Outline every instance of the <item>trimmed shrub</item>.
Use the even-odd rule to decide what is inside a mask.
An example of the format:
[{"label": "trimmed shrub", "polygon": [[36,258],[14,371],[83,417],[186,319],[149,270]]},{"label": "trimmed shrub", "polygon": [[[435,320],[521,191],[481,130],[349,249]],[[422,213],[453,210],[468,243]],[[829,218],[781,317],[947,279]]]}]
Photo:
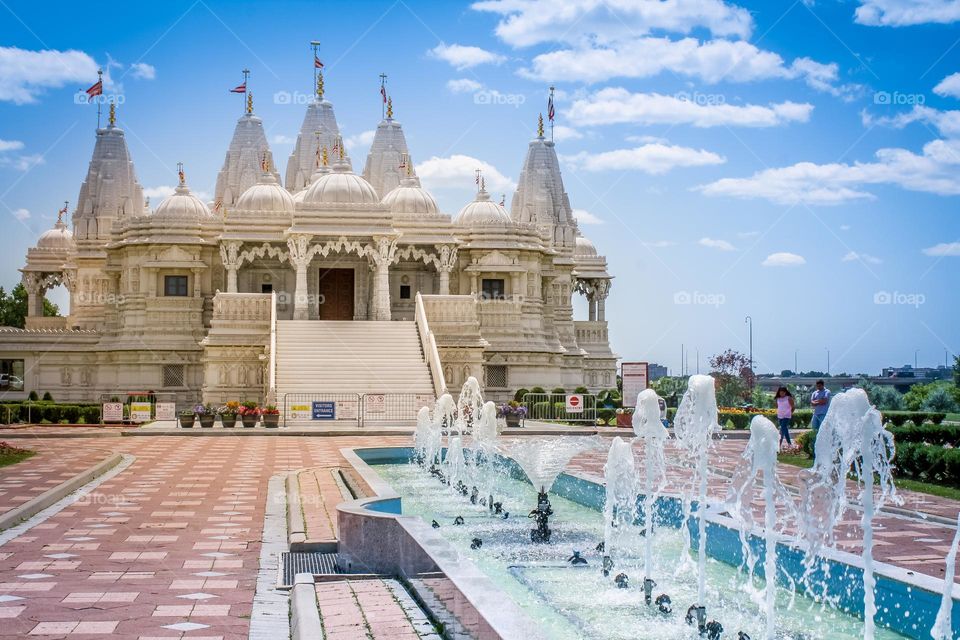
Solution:
[{"label": "trimmed shrub", "polygon": [[42,399],[44,401],[53,401],[53,398],[49,391],[45,392],[44,393]]},{"label": "trimmed shrub", "polygon": [[583,386],[579,386],[574,389],[574,393],[577,394],[589,394],[589,391],[587,387]]},{"label": "trimmed shrub", "polygon": [[28,395],[28,399],[32,401],[38,401],[39,397],[36,391],[32,390]]},{"label": "trimmed shrub", "polygon": [[811,430],[801,434],[796,438],[796,442],[808,456],[813,457],[814,453],[814,447],[816,435],[815,431]]},{"label": "trimmed shrub", "polygon": [[922,443],[934,445],[948,445],[955,448],[960,444],[960,426],[948,425],[939,425],[930,423],[919,425],[913,425],[908,423],[901,426],[887,427],[892,434],[898,447],[901,443]]},{"label": "trimmed shrub", "polygon": [[550,419],[550,403],[546,401],[534,403],[532,407],[531,406],[530,418],[535,419]]},{"label": "trimmed shrub", "polygon": [[960,450],[952,448],[913,442],[904,442],[896,446],[895,463],[898,477],[910,478],[923,481],[960,488]]},{"label": "trimmed shrub", "polygon": [[516,391],[514,396],[514,400],[518,402],[522,402],[525,395],[531,392],[527,389],[521,388]]},{"label": "trimmed shrub", "polygon": [[538,394],[545,394],[546,392],[544,388],[539,386],[534,386],[530,391],[531,393]]}]

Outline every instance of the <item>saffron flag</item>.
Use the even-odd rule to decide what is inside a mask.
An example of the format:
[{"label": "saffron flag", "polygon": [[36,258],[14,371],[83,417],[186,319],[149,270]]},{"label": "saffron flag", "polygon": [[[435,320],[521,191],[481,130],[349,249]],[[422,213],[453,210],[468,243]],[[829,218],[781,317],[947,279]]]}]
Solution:
[{"label": "saffron flag", "polygon": [[246,80],[245,82],[230,90],[230,92],[235,93],[246,93]]},{"label": "saffron flag", "polygon": [[320,69],[322,69],[324,66],[320,60],[315,54],[315,68]]},{"label": "saffron flag", "polygon": [[103,84],[102,79],[87,89],[86,93],[88,97],[88,103],[94,97],[102,95],[103,91]]},{"label": "saffron flag", "polygon": [[548,118],[550,122],[554,121],[555,113],[553,98],[552,94],[548,100]]},{"label": "saffron flag", "polygon": [[382,97],[383,103],[387,103],[387,95],[385,90],[385,86],[382,84],[380,89],[380,93]]}]

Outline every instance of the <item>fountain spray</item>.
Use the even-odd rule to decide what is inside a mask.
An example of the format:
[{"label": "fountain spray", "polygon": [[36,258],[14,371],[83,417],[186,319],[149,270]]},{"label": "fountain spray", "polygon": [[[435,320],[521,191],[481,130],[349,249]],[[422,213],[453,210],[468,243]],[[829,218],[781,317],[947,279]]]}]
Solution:
[{"label": "fountain spray", "polygon": [[[720,430],[714,380],[711,376],[697,374],[690,377],[687,390],[683,397],[675,418],[675,436],[681,449],[695,470],[692,480],[698,487],[697,515],[698,519],[698,601],[702,609],[706,598],[706,522],[708,467],[708,452],[712,442],[712,435]],[[690,488],[686,488],[684,499],[684,531],[689,549],[689,530],[686,524],[690,514]]]},{"label": "fountain spray", "polygon": [[952,593],[954,586],[955,567],[958,544],[960,544],[960,514],[958,514],[957,528],[946,561],[944,580],[944,587],[941,604],[933,627],[930,633],[933,640],[951,640],[952,636],[952,608],[953,602]]},{"label": "fountain spray", "polygon": [[638,406],[633,416],[633,429],[636,436],[643,439],[645,475],[644,482],[644,527],[645,536],[644,567],[644,583],[645,601],[649,606],[654,585],[652,578],[653,515],[658,493],[662,490],[665,479],[664,443],[669,434],[660,420],[659,396],[651,389],[645,389],[638,395]]},{"label": "fountain spray", "polygon": [[621,561],[621,553],[627,544],[626,540],[634,528],[637,516],[637,475],[631,446],[618,436],[612,440],[604,470],[606,500],[604,507],[605,534],[604,538],[605,552],[615,565]]}]

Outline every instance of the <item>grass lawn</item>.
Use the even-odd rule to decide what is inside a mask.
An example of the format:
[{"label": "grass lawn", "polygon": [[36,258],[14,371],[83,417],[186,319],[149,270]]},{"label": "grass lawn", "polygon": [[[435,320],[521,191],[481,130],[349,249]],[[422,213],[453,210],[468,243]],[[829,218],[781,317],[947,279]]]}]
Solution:
[{"label": "grass lawn", "polygon": [[0,448],[0,467],[5,467],[22,461],[36,455],[35,451],[20,449],[16,449]]},{"label": "grass lawn", "polygon": [[[956,500],[960,500],[960,489],[908,479],[895,479],[894,484],[898,488]],[[804,454],[795,455],[791,454],[778,454],[778,461],[782,463],[805,468],[810,468],[813,464],[813,459]]]},{"label": "grass lawn", "polygon": [[947,413],[946,416],[945,420],[947,421],[954,422],[960,422],[960,413]]}]

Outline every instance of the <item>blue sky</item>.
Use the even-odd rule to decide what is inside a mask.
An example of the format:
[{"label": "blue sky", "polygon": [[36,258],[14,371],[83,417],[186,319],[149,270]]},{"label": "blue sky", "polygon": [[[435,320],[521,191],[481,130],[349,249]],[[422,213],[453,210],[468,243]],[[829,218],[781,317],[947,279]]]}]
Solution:
[{"label": "blue sky", "polygon": [[689,370],[726,347],[747,351],[746,315],[754,320],[754,352],[759,372],[793,368],[824,369],[829,348],[834,372],[877,372],[884,365],[912,363],[933,367],[957,351],[960,333],[957,287],[960,259],[960,45],[960,3],[956,0],[889,0],[765,2],[602,0],[493,0],[482,2],[289,2],[39,3],[4,0],[0,5],[0,214],[5,232],[0,240],[0,285],[15,285],[26,249],[52,223],[63,200],[75,202],[93,145],[96,107],[75,103],[76,92],[94,83],[98,65],[108,72],[107,92],[120,96],[119,124],[126,130],[140,180],[156,205],[174,183],[176,162],[183,161],[192,188],[210,195],[243,98],[229,93],[249,67],[256,112],[263,118],[277,163],[283,169],[300,125],[312,78],[310,40],[320,40],[328,94],[359,171],[380,112],[378,76],[382,71],[423,182],[452,215],[472,196],[472,169],[483,165],[491,190],[509,197],[551,83],[557,87],[557,141],[567,190],[584,232],[608,258],[615,280],[607,310],[615,349],[625,359],[661,362],[679,371],[681,343],[690,351]]}]

